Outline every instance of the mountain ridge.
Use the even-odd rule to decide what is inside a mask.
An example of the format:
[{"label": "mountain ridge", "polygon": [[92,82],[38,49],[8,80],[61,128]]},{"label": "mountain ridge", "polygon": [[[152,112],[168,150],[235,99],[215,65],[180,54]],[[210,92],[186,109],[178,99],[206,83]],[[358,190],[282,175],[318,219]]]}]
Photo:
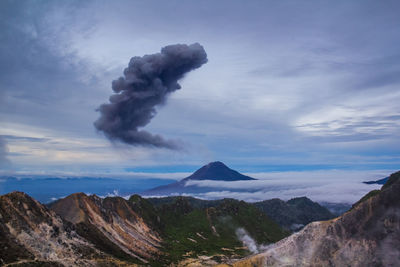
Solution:
[{"label": "mountain ridge", "polygon": [[[327,220],[336,217],[327,209],[316,202],[313,201],[306,197],[299,197],[297,198],[293,198],[287,201],[282,200],[277,198],[273,199],[249,203],[251,205],[257,208],[285,229],[291,231],[296,231],[313,221]],[[204,200],[188,196],[168,196],[170,197],[156,198],[147,198],[146,200],[151,203],[155,207],[173,203],[178,199],[185,199],[191,206],[199,208],[210,208],[215,207],[224,201],[230,200],[228,198],[213,200]]]}]

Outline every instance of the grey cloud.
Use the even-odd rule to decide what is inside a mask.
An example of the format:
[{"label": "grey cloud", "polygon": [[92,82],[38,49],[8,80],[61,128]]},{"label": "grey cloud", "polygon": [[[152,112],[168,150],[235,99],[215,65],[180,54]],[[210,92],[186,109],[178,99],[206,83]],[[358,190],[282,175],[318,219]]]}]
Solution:
[{"label": "grey cloud", "polygon": [[11,164],[11,163],[7,157],[8,151],[8,147],[7,149],[6,143],[2,137],[0,135],[0,168],[7,167]]},{"label": "grey cloud", "polygon": [[[399,119],[399,115],[378,116],[363,116],[356,118],[351,118],[351,117],[317,123],[311,123],[297,126],[297,128],[313,129],[311,130],[316,133],[308,138],[322,142],[347,142],[362,141],[383,139],[396,136],[400,128]],[[340,128],[336,126],[340,124]]]},{"label": "grey cloud", "polygon": [[161,136],[152,134],[139,128],[146,126],[157,113],[156,107],[165,104],[169,94],[181,88],[178,82],[187,73],[200,67],[207,62],[207,55],[203,47],[199,43],[189,45],[179,44],[167,46],[161,49],[161,53],[152,54],[141,57],[133,57],[130,61],[128,66],[124,71],[124,76],[112,82],[112,88],[115,93],[109,99],[110,103],[103,104],[99,107],[100,117],[94,124],[98,131],[102,131],[109,140],[117,140],[132,145],[148,146],[172,149],[179,149],[179,144],[174,141],[165,139]]},{"label": "grey cloud", "polygon": [[[400,57],[397,51],[394,53],[389,51],[385,56],[367,58],[357,58],[353,59],[348,62],[335,63],[331,63],[327,71],[333,71],[337,70],[346,72],[352,75],[348,79],[343,81],[343,87],[352,90],[366,90],[377,89],[382,90],[382,87],[393,85],[398,85],[400,82]],[[394,89],[389,87],[389,91]],[[387,49],[386,47],[381,49]]]},{"label": "grey cloud", "polygon": [[396,70],[398,71],[387,71],[376,74],[371,77],[367,78],[363,81],[358,84],[358,87],[362,89],[380,88],[385,86],[392,85],[398,85],[400,82],[400,70]]},{"label": "grey cloud", "polygon": [[[85,59],[79,58],[70,46],[71,39],[69,32],[80,34],[86,30],[86,21],[93,22],[90,16],[80,16],[84,11],[78,1],[70,1],[64,3],[49,1],[0,1],[0,27],[1,31],[0,40],[0,120],[4,123],[8,122],[55,130],[74,132],[81,136],[93,136],[93,129],[91,124],[97,114],[93,111],[97,105],[108,94],[94,93],[98,87],[99,77],[106,79],[109,74],[105,72],[89,70],[88,63]],[[54,22],[53,16],[59,19]],[[94,74],[101,73],[98,77]]]},{"label": "grey cloud", "polygon": [[65,98],[69,90],[63,90],[63,83],[74,80],[79,71],[74,71],[73,68],[67,68],[69,55],[65,57],[56,53],[55,48],[50,45],[52,38],[55,38],[45,21],[46,16],[51,13],[54,7],[52,3],[35,3],[32,1],[3,1],[0,7],[0,13],[3,19],[0,22],[0,26],[2,33],[0,40],[0,78],[2,82],[2,90],[8,91],[7,95],[20,99],[28,99],[33,102],[49,105],[54,98],[58,100]]},{"label": "grey cloud", "polygon": [[50,140],[49,138],[41,138],[31,137],[23,136],[5,135],[0,135],[0,139],[1,138],[12,140],[19,141],[38,142],[46,142]]},{"label": "grey cloud", "polygon": [[312,136],[307,139],[311,142],[334,143],[358,142],[365,141],[380,140],[389,137],[388,135],[369,134],[363,133],[353,133],[355,134],[342,135],[344,134],[338,135],[340,134],[331,134],[323,136]]},{"label": "grey cloud", "polygon": [[[400,74],[399,55],[394,55],[391,57],[384,57],[365,60],[365,58],[356,57],[349,55],[347,60],[335,61],[321,56],[313,59],[305,58],[301,58],[288,62],[284,60],[271,64],[267,66],[259,67],[248,72],[251,75],[263,77],[295,78],[316,75],[325,75],[329,72],[329,75],[336,75],[339,73],[347,73],[349,77],[339,79],[336,83],[336,88],[342,88],[347,91],[355,90],[355,91],[375,89],[381,89],[386,86],[397,85],[400,83]],[[315,54],[310,53],[310,57]]]}]

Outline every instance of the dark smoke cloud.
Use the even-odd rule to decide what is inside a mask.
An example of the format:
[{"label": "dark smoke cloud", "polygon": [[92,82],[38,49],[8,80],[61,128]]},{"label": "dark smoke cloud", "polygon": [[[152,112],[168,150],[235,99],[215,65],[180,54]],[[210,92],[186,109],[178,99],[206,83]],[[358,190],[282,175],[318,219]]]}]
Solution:
[{"label": "dark smoke cloud", "polygon": [[124,76],[112,82],[112,88],[115,93],[109,99],[110,103],[102,104],[98,110],[102,116],[94,123],[96,128],[104,133],[106,137],[113,141],[117,140],[131,145],[135,145],[159,147],[171,149],[179,149],[179,145],[173,141],[164,139],[162,136],[152,134],[139,128],[146,126],[157,113],[156,107],[165,104],[167,98],[169,94],[181,88],[177,81],[187,73],[198,68],[208,61],[206,52],[200,44],[196,43],[191,45],[178,44],[167,46],[161,49],[161,53],[131,58],[128,66],[124,71]]}]

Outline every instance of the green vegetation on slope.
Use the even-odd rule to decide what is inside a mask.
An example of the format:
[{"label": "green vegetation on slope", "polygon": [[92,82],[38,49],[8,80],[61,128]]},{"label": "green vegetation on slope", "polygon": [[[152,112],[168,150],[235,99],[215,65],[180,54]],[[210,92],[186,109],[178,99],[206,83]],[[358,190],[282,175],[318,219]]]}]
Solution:
[{"label": "green vegetation on slope", "polygon": [[149,198],[145,199],[148,200],[154,207],[158,208],[164,205],[169,205],[173,204],[179,199],[184,199],[189,203],[192,208],[197,208],[201,209],[202,208],[215,207],[224,200],[205,200],[192,197],[188,196],[169,196],[167,197],[158,197]]},{"label": "green vegetation on slope", "polygon": [[160,228],[160,218],[158,212],[152,203],[147,199],[143,198],[137,194],[133,194],[129,199],[129,203],[130,203],[132,208],[146,223],[147,224],[155,230],[161,229]]},{"label": "green vegetation on slope", "polygon": [[237,228],[244,228],[254,240],[259,244],[268,244],[277,241],[289,235],[281,227],[252,205],[245,202],[231,199],[227,199],[210,202],[187,197],[172,197],[163,200],[158,198],[155,208],[159,217],[159,230],[164,241],[164,256],[158,262],[168,263],[172,262],[176,262],[187,257],[193,257],[201,255],[228,255],[232,257],[240,257],[248,254],[248,250],[244,247],[242,242],[238,238],[236,234]]}]

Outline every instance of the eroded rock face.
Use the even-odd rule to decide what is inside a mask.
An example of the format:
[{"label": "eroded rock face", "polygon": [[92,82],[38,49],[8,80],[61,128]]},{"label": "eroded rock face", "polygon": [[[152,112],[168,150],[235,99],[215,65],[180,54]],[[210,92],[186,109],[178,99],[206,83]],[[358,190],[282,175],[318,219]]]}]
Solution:
[{"label": "eroded rock face", "polygon": [[124,199],[119,197],[115,197],[102,199],[94,195],[88,196],[82,193],[79,193],[71,195],[52,204],[50,208],[66,220],[76,225],[78,233],[83,236],[94,244],[100,249],[106,251],[111,251],[111,254],[116,254],[121,258],[133,257],[144,263],[158,255],[160,252],[160,247],[161,239],[158,233],[149,227],[143,219],[134,210],[131,203]]},{"label": "eroded rock face", "polygon": [[329,221],[315,222],[308,225],[301,231],[292,235],[269,247],[265,252],[232,264],[237,267],[242,266],[364,266],[398,266],[400,259],[400,172],[392,174],[390,185],[384,186],[379,193],[359,203],[346,213],[340,217]]},{"label": "eroded rock face", "polygon": [[90,266],[95,263],[91,259],[105,257],[88,242],[77,234],[72,226],[64,223],[61,218],[41,204],[24,193],[18,192],[13,192],[0,197],[0,265],[23,260],[23,262],[38,259],[54,262],[55,267],[57,264],[69,266],[77,265],[86,266]]}]

